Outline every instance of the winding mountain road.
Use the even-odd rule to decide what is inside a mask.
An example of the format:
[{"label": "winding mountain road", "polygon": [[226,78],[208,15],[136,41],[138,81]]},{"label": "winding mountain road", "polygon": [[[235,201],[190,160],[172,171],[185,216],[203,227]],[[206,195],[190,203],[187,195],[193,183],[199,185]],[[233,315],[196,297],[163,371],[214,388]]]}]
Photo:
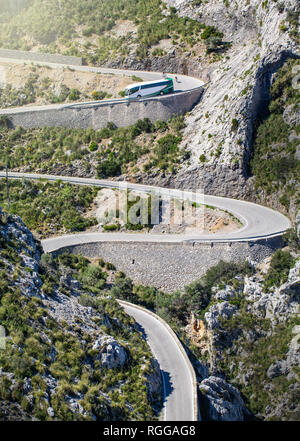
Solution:
[{"label": "winding mountain road", "polygon": [[[42,241],[42,245],[45,252],[51,252],[72,245],[101,241],[136,242],[174,242],[197,241],[222,242],[243,241],[253,241],[280,235],[290,227],[290,222],[285,216],[273,210],[253,203],[220,197],[204,195],[199,195],[189,192],[183,193],[179,190],[172,190],[144,185],[122,182],[123,188],[126,183],[128,189],[141,192],[158,194],[165,198],[173,197],[181,199],[199,202],[226,210],[235,215],[241,222],[243,226],[237,231],[219,234],[164,234],[158,235],[135,233],[87,233],[67,235]],[[192,421],[197,419],[198,414],[196,381],[193,369],[178,339],[166,325],[151,313],[129,304],[123,304],[126,312],[134,317],[136,321],[141,327],[154,356],[159,362],[164,384],[164,399],[163,420],[168,421]],[[115,181],[59,176],[10,172],[8,178],[60,181],[81,185],[89,185],[101,188],[116,188],[120,183]],[[6,174],[0,171],[0,177],[5,178]]]},{"label": "winding mountain road", "polygon": [[[66,182],[79,185],[89,185],[103,188],[116,188],[121,184],[124,189],[125,184],[129,190],[134,190],[139,192],[160,194],[164,198],[172,197],[193,202],[199,202],[207,205],[214,206],[231,213],[240,220],[242,227],[238,230],[232,232],[220,233],[206,233],[180,234],[118,233],[90,233],[72,234],[49,239],[43,241],[44,250],[49,252],[61,247],[94,242],[108,242],[112,241],[125,242],[166,242],[177,243],[189,241],[198,242],[235,242],[256,241],[261,239],[265,239],[282,235],[285,231],[291,227],[291,223],[285,216],[278,212],[269,208],[254,203],[227,198],[193,193],[174,189],[170,190],[165,188],[146,185],[89,178],[82,178],[29,173],[25,173],[9,172],[9,178],[23,179],[23,178],[36,180],[41,179]],[[5,172],[0,171],[0,177],[5,178]]]},{"label": "winding mountain road", "polygon": [[[139,71],[97,67],[59,64],[56,63],[26,61],[28,65],[29,64],[33,63],[40,66],[48,66],[54,68],[70,68],[75,71],[88,72],[93,72],[101,74],[106,74],[131,77],[135,76],[142,79],[144,81],[150,81],[160,79],[162,78],[162,72],[157,72]],[[58,104],[52,104],[40,106],[29,105],[18,107],[11,107],[4,109],[0,109],[0,115],[7,115],[34,111],[39,112],[44,110],[53,109],[73,108],[87,106],[91,106],[103,103],[114,103],[112,104],[127,102],[127,99],[112,99],[108,100],[92,101]],[[177,93],[190,90],[204,86],[205,84],[202,80],[184,75],[178,74],[168,74],[166,75],[173,78],[174,82],[174,92]],[[24,64],[25,60],[21,60],[0,58],[0,62],[4,62],[18,64]],[[140,98],[141,101],[149,99],[145,97],[144,98]]]},{"label": "winding mountain road", "polygon": [[[201,231],[191,234],[162,234],[158,235],[138,233],[92,233],[72,234],[41,241],[45,252],[51,252],[68,246],[93,242],[109,242],[113,241],[122,242],[170,242],[183,243],[187,241],[200,242],[235,242],[254,241],[279,236],[291,227],[290,221],[283,215],[266,207],[244,201],[187,192],[183,193],[179,190],[173,190],[145,185],[87,178],[82,178],[31,173],[21,173],[9,172],[9,179],[43,179],[53,181],[61,181],[79,185],[88,185],[107,188],[117,188],[119,184],[126,185],[128,189],[146,193],[155,193],[167,200],[171,197],[183,200],[214,206],[231,213],[240,220],[242,226],[239,230],[227,233],[205,234]],[[181,344],[168,325],[150,312],[136,306],[120,301],[127,313],[133,316],[142,329],[153,353],[159,362],[164,382],[164,411],[163,418],[167,421],[192,421],[197,419],[197,398],[195,374]],[[161,73],[134,71],[129,71],[81,66],[71,66],[73,70],[95,72],[130,76],[135,75],[145,80],[153,80],[163,77]],[[205,85],[201,80],[181,75],[172,75],[174,79],[175,92],[190,90]],[[34,110],[39,111],[49,108],[75,107],[79,105],[94,105],[93,101],[84,103],[65,104],[35,107],[31,106],[19,108],[0,110],[0,114],[8,114]],[[52,67],[68,67],[64,65],[38,62],[39,65],[48,65]],[[9,62],[24,63],[20,60],[9,60]],[[0,172],[0,177],[5,178],[5,172]],[[125,100],[112,100],[116,102]]]},{"label": "winding mountain road", "polygon": [[168,421],[191,421],[198,420],[196,378],[193,368],[186,355],[184,355],[184,350],[177,338],[164,322],[156,316],[143,308],[137,307],[126,302],[119,301],[128,314],[132,316],[141,327],[145,335],[147,341],[153,354],[159,362],[163,381],[164,397],[164,402],[162,416],[163,420]]}]

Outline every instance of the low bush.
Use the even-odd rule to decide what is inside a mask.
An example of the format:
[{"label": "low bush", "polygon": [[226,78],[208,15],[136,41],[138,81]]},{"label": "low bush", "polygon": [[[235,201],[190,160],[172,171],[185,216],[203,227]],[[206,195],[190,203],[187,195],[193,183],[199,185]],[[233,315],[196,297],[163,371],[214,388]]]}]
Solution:
[{"label": "low bush", "polygon": [[276,251],[272,257],[269,270],[265,278],[264,284],[266,289],[270,289],[279,286],[287,281],[289,272],[292,267],[294,263],[294,260],[291,254],[288,252],[280,249]]},{"label": "low bush", "polygon": [[92,94],[92,98],[96,100],[102,100],[107,97],[108,97],[109,94],[107,92],[103,91],[93,91]]},{"label": "low bush", "polygon": [[89,150],[92,152],[96,151],[98,148],[98,144],[94,141],[92,141],[89,146]]},{"label": "low bush", "polygon": [[[106,127],[98,131],[91,129],[74,129],[45,127],[40,129],[23,129],[19,127],[13,130],[8,130],[0,127],[0,169],[5,167],[8,157],[10,169],[26,166],[28,171],[33,171],[37,168],[45,173],[57,172],[57,166],[63,166],[67,171],[74,172],[73,165],[78,168],[78,163],[88,172],[97,173],[98,177],[103,178],[117,176],[127,172],[131,174],[135,173],[133,166],[141,158],[148,162],[144,164],[148,170],[155,168],[157,173],[160,162],[164,169],[176,171],[182,158],[187,159],[189,155],[188,149],[180,149],[181,130],[185,127],[184,117],[175,117],[166,122],[157,121],[155,125],[147,118],[137,121],[133,126],[117,128],[113,123],[108,123]],[[158,142],[163,131],[167,137]],[[152,152],[149,158],[145,156]]]},{"label": "low bush", "polygon": [[90,187],[78,186],[67,184],[44,182],[9,180],[10,206],[8,210],[7,191],[5,183],[2,179],[0,182],[0,205],[13,214],[21,216],[28,227],[42,236],[46,236],[50,232],[77,231],[81,231],[96,223],[96,219],[87,219],[84,215],[96,196],[97,190]]},{"label": "low bush", "polygon": [[100,266],[96,266],[90,265],[80,271],[79,276],[78,275],[79,280],[85,288],[95,290],[93,289],[100,290],[101,290],[104,286],[106,280],[107,274],[103,272]]}]

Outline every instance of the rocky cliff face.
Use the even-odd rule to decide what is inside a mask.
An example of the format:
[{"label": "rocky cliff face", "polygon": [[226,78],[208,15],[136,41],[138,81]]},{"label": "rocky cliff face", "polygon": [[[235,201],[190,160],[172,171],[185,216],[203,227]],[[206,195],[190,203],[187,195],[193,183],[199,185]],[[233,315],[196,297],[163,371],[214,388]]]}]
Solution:
[{"label": "rocky cliff face", "polygon": [[[96,271],[101,276],[101,270],[90,267],[84,258],[66,258],[62,261],[43,254],[41,247],[19,217],[6,214],[0,210],[0,313],[1,337],[4,330],[7,337],[0,339],[0,419],[19,420],[27,419],[50,420],[155,419],[154,405],[159,404],[161,391],[161,378],[158,364],[153,359],[143,337],[136,328],[134,320],[125,314],[120,306],[110,296],[96,297],[75,278],[74,270],[77,265],[85,267],[88,275]],[[142,391],[145,384],[146,392]]]},{"label": "rocky cliff face", "polygon": [[1,8],[5,11],[15,12],[16,10],[20,9],[28,3],[28,0],[3,0],[1,3]]},{"label": "rocky cliff face", "polygon": [[246,407],[240,393],[237,388],[234,387],[228,383],[222,378],[212,375],[201,382],[199,388],[202,398],[202,404],[201,408],[202,414],[206,419],[214,421],[243,421],[251,418],[251,414]]},{"label": "rocky cliff face", "polygon": [[198,370],[200,379],[199,386],[201,394],[202,411],[205,418],[222,421],[229,420],[245,420],[257,418],[267,420],[298,420],[300,414],[299,401],[300,387],[299,370],[300,356],[299,343],[300,263],[299,254],[297,254],[285,282],[276,287],[266,288],[266,272],[269,268],[270,261],[258,266],[252,276],[243,276],[239,275],[224,287],[217,286],[213,289],[214,293],[204,315],[204,320],[195,325],[195,317],[186,330],[190,338],[199,349],[200,356]]},{"label": "rocky cliff face", "polygon": [[[207,2],[197,2],[189,0],[166,0],[167,5],[177,8],[179,15],[186,16],[216,27],[224,33],[224,40],[233,44],[227,52],[209,60],[205,57],[191,61],[185,56],[185,70],[177,63],[177,70],[194,75],[201,76],[210,82],[202,99],[186,119],[187,124],[182,144],[192,150],[192,156],[189,163],[185,165],[176,177],[159,177],[160,183],[189,188],[203,188],[206,193],[243,198],[252,198],[253,187],[247,184],[247,166],[252,149],[254,125],[259,114],[264,111],[268,103],[270,86],[273,76],[289,57],[299,57],[297,36],[299,19],[299,4],[297,0],[289,0],[281,3],[272,1],[246,0],[226,2],[222,0],[211,0]],[[167,55],[164,70],[172,69],[176,59],[176,52]],[[150,176],[148,182],[156,180]]]}]

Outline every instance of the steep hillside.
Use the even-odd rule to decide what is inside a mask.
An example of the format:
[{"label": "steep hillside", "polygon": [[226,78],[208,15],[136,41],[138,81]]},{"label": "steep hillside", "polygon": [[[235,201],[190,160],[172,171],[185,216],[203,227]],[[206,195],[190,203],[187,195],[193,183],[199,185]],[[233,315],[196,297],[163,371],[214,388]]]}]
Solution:
[{"label": "steep hillside", "polygon": [[300,166],[300,91],[294,89],[292,85],[299,62],[295,60],[288,60],[276,74],[271,87],[271,100],[269,106],[257,121],[254,137],[254,146],[250,163],[250,172],[253,178],[248,181],[249,187],[254,184],[255,199],[268,204],[279,210],[285,209],[290,215],[292,219],[295,219],[300,206],[300,188],[299,184]]},{"label": "steep hillside", "polygon": [[[191,352],[191,358],[198,375],[200,394],[201,415],[204,420],[228,421],[247,420],[300,420],[299,398],[300,390],[299,366],[300,360],[300,323],[299,316],[300,294],[300,260],[299,247],[291,242],[289,247],[279,251],[259,265],[254,262],[246,262],[240,265],[232,263],[221,262],[208,270],[204,277],[185,287],[184,291],[175,292],[168,296],[159,295],[158,309],[161,316],[169,322],[187,344]],[[153,293],[152,302],[156,299]]]},{"label": "steep hillside", "polygon": [[[280,250],[274,255],[265,272],[257,268],[253,275],[241,277],[237,275],[232,279],[213,287],[210,303],[202,314],[204,322],[192,321],[187,328],[188,332],[201,354],[200,361],[209,367],[210,377],[202,379],[199,389],[204,396],[204,405],[207,417],[218,420],[235,419],[248,419],[249,415],[243,406],[242,396],[248,410],[257,418],[265,420],[300,420],[299,398],[300,392],[299,366],[300,360],[300,322],[299,318],[300,284],[299,272],[300,264],[299,255]],[[225,383],[230,381],[230,387]],[[241,394],[239,398],[238,390]]]},{"label": "steep hillside", "polygon": [[[0,20],[4,24],[0,29],[0,46],[81,55],[91,64],[177,72],[194,75],[210,82],[201,101],[185,119],[185,130],[177,146],[192,153],[177,158],[182,164],[178,168],[166,158],[167,164],[155,170],[146,164],[146,169],[129,171],[123,168],[122,174],[133,176],[137,181],[188,188],[203,188],[207,193],[264,201],[275,208],[289,213],[294,220],[298,209],[297,197],[288,205],[288,200],[294,191],[287,188],[298,184],[289,176],[284,190],[281,187],[278,198],[267,197],[260,176],[249,180],[251,174],[259,173],[252,160],[252,165],[249,164],[250,158],[255,156],[254,150],[260,151],[255,137],[264,131],[258,128],[266,115],[271,98],[270,89],[276,74],[286,61],[289,74],[284,79],[292,94],[294,92],[293,103],[299,103],[299,90],[291,89],[290,84],[296,74],[290,70],[298,64],[289,64],[288,60],[299,58],[299,1],[288,0],[285,2],[266,0],[243,0],[230,2],[223,0],[195,1],[195,0],[107,1],[38,0],[23,2],[22,10],[16,10],[13,14],[2,9]],[[291,142],[297,151],[297,122],[294,118],[291,128],[286,132],[287,137],[282,149],[289,150]],[[279,163],[284,152],[272,154]],[[288,131],[295,133],[292,141],[289,141]],[[277,141],[269,140],[268,151]],[[289,102],[282,105],[282,114]]]},{"label": "steep hillside", "polygon": [[300,261],[299,244],[293,240],[287,240],[285,248],[279,250],[271,257],[259,264],[250,261],[239,264],[221,261],[215,266],[209,269],[201,279],[195,281],[181,290],[168,294],[138,286],[134,290],[126,289],[125,299],[157,310],[158,314],[179,334],[190,350],[190,355],[197,374],[200,392],[199,399],[202,419],[215,421],[274,420],[300,420],[299,398],[300,390],[299,366],[300,360],[300,323],[299,316],[300,294]]},{"label": "steep hillside", "polygon": [[0,210],[0,324],[6,331],[5,350],[1,339],[0,360],[0,419],[73,420],[142,420],[155,419],[155,410],[160,406],[161,379],[159,370],[141,333],[137,331],[134,320],[125,314],[121,307],[105,290],[107,278],[112,267],[107,265],[105,270],[99,265],[92,265],[84,258],[66,255],[54,259],[42,253],[40,245],[18,217],[6,214]]},{"label": "steep hillside", "polygon": [[[192,152],[191,165],[172,180],[178,185],[194,185],[203,186],[208,193],[221,193],[225,195],[239,197],[250,197],[250,190],[245,184],[248,174],[248,161],[253,148],[254,127],[257,119],[268,105],[270,98],[269,92],[273,76],[289,57],[298,57],[298,34],[299,6],[297,1],[291,0],[284,3],[258,0],[229,2],[218,0],[208,2],[178,1],[168,1],[169,5],[176,6],[181,16],[200,17],[208,24],[215,24],[224,34],[226,39],[232,41],[232,46],[220,62],[209,65],[207,72],[211,82],[201,102],[186,119],[186,126],[182,145],[188,145]],[[299,92],[295,90],[295,98],[299,99]]]},{"label": "steep hillside", "polygon": [[[0,21],[2,25],[0,32],[0,45],[4,47],[55,52],[62,52],[66,54],[83,56],[89,63],[123,63],[127,65],[133,62],[145,63],[145,58],[154,56],[158,60],[176,47],[181,55],[192,49],[195,53],[202,52],[204,47],[209,47],[209,51],[219,48],[225,49],[227,45],[222,42],[217,42],[212,46],[208,41],[209,36],[216,36],[219,40],[222,36],[216,29],[206,28],[205,24],[193,19],[178,17],[175,8],[168,8],[162,0],[113,0],[109,1],[95,0],[66,0],[62,1],[54,0],[28,0],[14,10],[13,5],[9,8],[0,5]],[[203,31],[207,32],[200,38]]]}]

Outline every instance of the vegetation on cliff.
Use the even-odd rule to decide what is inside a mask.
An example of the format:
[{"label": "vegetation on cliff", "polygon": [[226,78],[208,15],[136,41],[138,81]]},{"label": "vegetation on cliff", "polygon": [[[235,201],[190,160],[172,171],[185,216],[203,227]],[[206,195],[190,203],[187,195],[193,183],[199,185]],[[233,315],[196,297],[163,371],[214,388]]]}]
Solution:
[{"label": "vegetation on cliff", "polygon": [[271,98],[267,114],[263,115],[258,122],[254,140],[254,147],[253,156],[250,163],[251,171],[255,178],[255,189],[263,191],[263,199],[267,199],[278,194],[279,202],[288,210],[292,203],[300,208],[300,195],[298,181],[300,173],[299,142],[300,129],[299,120],[300,90],[293,87],[293,83],[296,73],[293,68],[300,64],[297,60],[288,60],[275,75],[275,79],[271,87],[270,94]]},{"label": "vegetation on cliff", "polygon": [[188,149],[179,148],[181,133],[185,125],[183,117],[179,116],[171,119],[167,122],[158,121],[153,125],[149,119],[139,120],[132,126],[117,128],[113,123],[109,123],[106,128],[100,130],[88,129],[47,128],[33,129],[24,129],[20,127],[7,131],[8,119],[0,119],[0,167],[5,167],[7,163],[11,169],[46,172],[57,174],[74,174],[74,168],[78,170],[76,175],[97,175],[101,178],[117,176],[124,173],[133,175],[139,172],[158,172],[164,170],[174,173],[179,169],[181,162],[189,157]]},{"label": "vegetation on cliff", "polygon": [[9,181],[9,187],[10,205],[8,208],[7,193],[7,188],[4,180],[0,180],[0,206],[11,213],[21,216],[28,228],[43,238],[55,234],[61,234],[70,232],[81,231],[97,223],[96,219],[86,217],[87,212],[91,205],[97,193],[98,189],[92,187],[76,186],[70,184],[58,182],[37,182],[26,180],[15,180]]},{"label": "vegetation on cliff", "polygon": [[46,254],[40,257],[40,246],[19,218],[1,212],[0,217],[0,322],[6,331],[6,347],[0,349],[0,409],[5,409],[13,402],[18,408],[20,413],[25,412],[28,419],[49,420],[148,420],[155,419],[154,404],[160,401],[158,389],[156,396],[150,396],[147,386],[149,376],[156,375],[150,351],[142,335],[136,330],[134,320],[128,316],[113,298],[107,296],[107,292],[98,290],[95,280],[106,281],[107,273],[99,266],[91,265],[88,260],[80,257],[64,255],[54,259]]},{"label": "vegetation on cliff", "polygon": [[[171,38],[174,46],[184,46],[189,50],[198,42],[202,40],[206,43],[208,52],[223,50],[228,46],[222,40],[223,34],[213,26],[208,26],[196,20],[178,16],[174,7],[168,8],[162,0],[112,0],[108,1],[96,0],[66,0],[62,1],[52,0],[45,2],[41,0],[29,0],[22,9],[13,15],[2,9],[2,15],[0,9],[0,46],[15,49],[31,50],[34,46],[44,51],[59,52],[70,55],[82,56],[92,63],[101,63],[113,59],[118,55],[124,57],[129,54],[131,47],[135,47],[136,57],[142,59],[148,56],[150,48],[164,39]],[[119,21],[129,20],[134,27],[133,35],[119,35],[113,31]]]}]

